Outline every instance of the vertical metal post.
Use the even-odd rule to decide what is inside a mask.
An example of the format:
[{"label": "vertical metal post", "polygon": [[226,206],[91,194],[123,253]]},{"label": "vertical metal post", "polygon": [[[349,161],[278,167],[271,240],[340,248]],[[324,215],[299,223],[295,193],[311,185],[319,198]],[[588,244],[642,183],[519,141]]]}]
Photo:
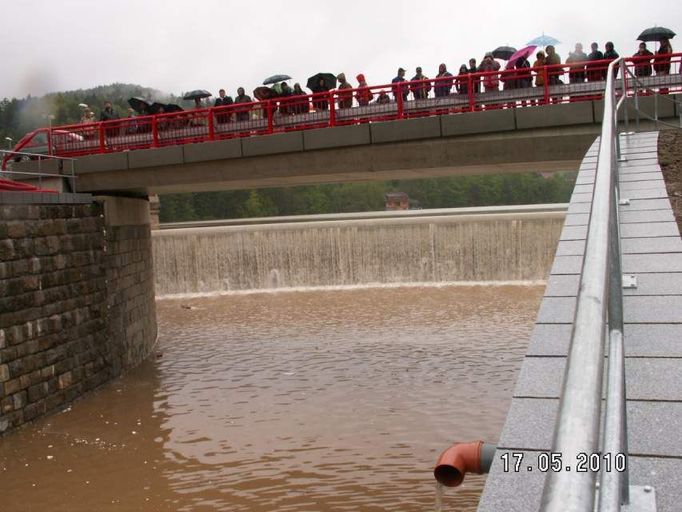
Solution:
[{"label": "vertical metal post", "polygon": [[399,119],[402,119],[404,116],[404,100],[402,88],[400,84],[402,82],[398,82],[397,88],[396,86],[397,96],[396,100],[397,102],[397,114]]},{"label": "vertical metal post", "polygon": [[[628,89],[627,78],[627,72],[624,60],[621,60],[620,63],[621,74],[622,94],[624,98],[624,111],[625,131],[629,133],[629,119],[628,102],[629,102],[627,94]],[[616,138],[618,138],[618,131],[616,131]],[[620,155],[617,156],[620,157]]]},{"label": "vertical metal post", "polygon": [[274,130],[274,121],[273,117],[274,117],[273,111],[274,111],[272,104],[272,100],[267,100],[266,107],[266,111],[268,127],[268,133],[272,134]]},{"label": "vertical metal post", "polygon": [[334,95],[332,91],[330,91],[328,95],[329,109],[329,126],[332,127],[336,125],[336,105],[334,99]]},{"label": "vertical metal post", "polygon": [[153,143],[153,147],[158,147],[159,143],[158,131],[157,120],[156,116],[153,116],[151,121],[152,123],[152,131]]},{"label": "vertical metal post", "polygon": [[659,94],[654,94],[654,117],[657,130],[659,127],[658,108],[658,100]]},{"label": "vertical metal post", "polygon": [[209,109],[208,112],[208,130],[209,140],[214,140],[215,138],[215,126],[214,122],[215,120],[215,116],[213,110],[214,109]]},{"label": "vertical metal post", "polygon": [[[469,108],[470,112],[475,112],[475,97],[474,82],[471,73],[467,74],[468,86],[468,92]],[[477,79],[478,81],[478,76]]]},{"label": "vertical metal post", "polygon": [[547,70],[547,66],[543,66],[543,70],[542,71],[544,78],[544,104],[549,104],[549,78]]}]

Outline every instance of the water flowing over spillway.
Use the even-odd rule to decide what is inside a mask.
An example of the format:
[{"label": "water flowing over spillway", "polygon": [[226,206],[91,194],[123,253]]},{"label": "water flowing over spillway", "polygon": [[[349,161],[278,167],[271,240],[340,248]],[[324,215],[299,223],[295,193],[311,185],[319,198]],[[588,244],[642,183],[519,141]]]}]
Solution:
[{"label": "water flowing over spillway", "polygon": [[153,240],[157,295],[182,294],[306,287],[346,286],[376,284],[434,283],[484,281],[523,281],[544,279],[550,268],[563,223],[563,213],[531,211],[501,213],[492,208],[493,212],[431,216],[425,210],[423,216],[331,220],[274,224],[207,227],[156,231]]}]

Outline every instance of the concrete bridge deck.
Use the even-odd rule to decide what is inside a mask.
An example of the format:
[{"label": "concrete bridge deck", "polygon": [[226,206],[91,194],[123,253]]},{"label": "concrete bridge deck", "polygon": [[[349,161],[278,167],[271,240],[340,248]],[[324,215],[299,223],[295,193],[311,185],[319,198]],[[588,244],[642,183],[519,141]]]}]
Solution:
[{"label": "concrete bridge deck", "polygon": [[[621,196],[630,200],[630,204],[620,206],[620,216],[624,273],[637,276],[637,289],[624,289],[625,348],[630,481],[631,485],[652,485],[655,489],[658,512],[679,511],[682,500],[682,344],[682,241],[671,209],[658,161],[657,148],[658,132],[621,136],[622,152],[627,161],[619,164]],[[596,166],[598,147],[595,141],[583,160],[530,344],[516,386],[504,429],[498,443],[498,450],[478,508],[479,512],[525,512],[538,510],[546,474],[537,471],[537,453],[550,451],[571,330],[582,262]],[[510,451],[525,453],[520,472],[504,472],[499,456]]]}]

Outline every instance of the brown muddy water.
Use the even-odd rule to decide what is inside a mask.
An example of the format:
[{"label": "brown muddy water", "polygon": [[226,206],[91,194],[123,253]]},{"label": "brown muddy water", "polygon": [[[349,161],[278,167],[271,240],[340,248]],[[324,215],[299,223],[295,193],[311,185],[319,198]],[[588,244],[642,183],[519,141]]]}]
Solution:
[{"label": "brown muddy water", "polygon": [[[542,293],[539,286],[445,286],[267,293],[157,302],[161,337],[155,355],[137,369],[75,403],[69,410],[46,417],[0,440],[0,510],[5,511],[429,511],[435,508],[435,485],[431,471],[439,453],[453,441],[481,439],[497,442]],[[458,490],[446,490],[442,510],[475,510],[485,477],[470,477]]]}]

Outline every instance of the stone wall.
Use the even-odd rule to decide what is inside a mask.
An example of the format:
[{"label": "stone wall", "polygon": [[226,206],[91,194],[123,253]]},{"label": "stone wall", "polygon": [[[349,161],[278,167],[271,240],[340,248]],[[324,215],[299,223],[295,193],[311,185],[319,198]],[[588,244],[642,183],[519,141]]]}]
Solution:
[{"label": "stone wall", "polygon": [[[50,411],[61,407],[138,363],[149,354],[156,339],[156,326],[149,224],[136,225],[129,212],[124,217],[131,225],[120,225],[115,210],[106,201],[73,205],[35,204],[30,205],[8,204],[0,206],[0,434]],[[146,200],[132,200],[138,208],[146,207]],[[103,213],[107,211],[114,220],[113,226]]]}]

